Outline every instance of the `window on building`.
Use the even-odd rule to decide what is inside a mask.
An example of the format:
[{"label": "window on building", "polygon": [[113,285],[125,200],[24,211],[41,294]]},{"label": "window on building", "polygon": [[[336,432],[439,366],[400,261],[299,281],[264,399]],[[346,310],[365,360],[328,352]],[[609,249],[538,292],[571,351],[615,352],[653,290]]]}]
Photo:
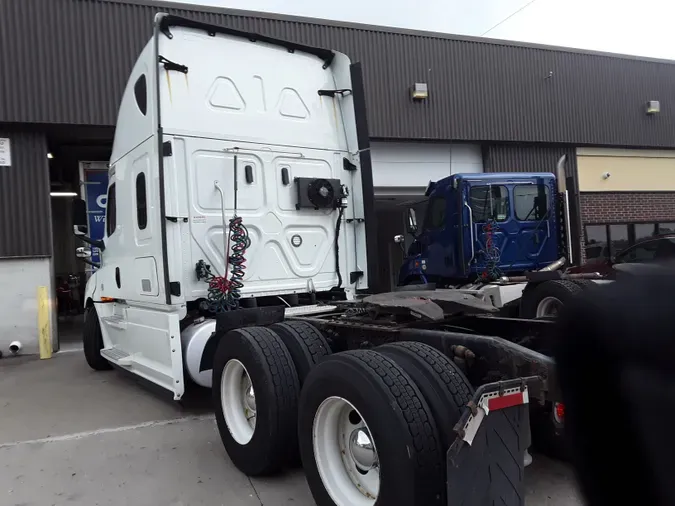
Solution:
[{"label": "window on building", "polygon": [[608,239],[607,225],[589,225],[585,227],[586,231],[585,244],[585,254],[587,262],[602,261],[609,258]]},{"label": "window on building", "polygon": [[115,232],[116,226],[116,186],[114,182],[109,188],[108,192],[106,208],[106,226],[107,236],[109,237]]},{"label": "window on building", "polygon": [[146,185],[146,180],[145,173],[143,171],[137,175],[136,182],[136,196],[137,218],[137,225],[140,230],[144,230],[147,226],[147,208]]},{"label": "window on building", "polygon": [[443,228],[446,222],[446,213],[447,203],[445,197],[434,197],[430,199],[425,217],[424,226],[424,230],[435,230]]},{"label": "window on building", "polygon": [[675,223],[669,222],[662,223],[631,223],[587,225],[585,229],[585,250],[587,262],[602,261],[618,255],[631,246],[646,241],[657,235],[675,233]]},{"label": "window on building", "polygon": [[145,116],[147,112],[147,83],[145,75],[143,73],[137,80],[134,86],[134,93],[137,105],[141,113]]},{"label": "window on building", "polygon": [[506,221],[509,217],[509,195],[506,186],[490,185],[488,186],[480,186],[472,187],[470,191],[470,205],[473,216],[473,221],[479,223],[483,223],[489,220],[502,221]]},{"label": "window on building", "polygon": [[658,223],[657,226],[658,234],[670,234],[675,233],[675,223]]},{"label": "window on building", "polygon": [[641,241],[650,238],[658,233],[658,228],[657,224],[651,223],[641,223],[634,225],[634,238],[635,242]]},{"label": "window on building", "polygon": [[520,221],[539,221],[545,218],[549,207],[549,187],[542,184],[540,185],[521,185],[515,186],[513,193],[515,218]]},{"label": "window on building", "polygon": [[615,255],[627,248],[634,242],[629,239],[629,225],[625,224],[613,224],[609,226],[609,250],[611,256]]}]

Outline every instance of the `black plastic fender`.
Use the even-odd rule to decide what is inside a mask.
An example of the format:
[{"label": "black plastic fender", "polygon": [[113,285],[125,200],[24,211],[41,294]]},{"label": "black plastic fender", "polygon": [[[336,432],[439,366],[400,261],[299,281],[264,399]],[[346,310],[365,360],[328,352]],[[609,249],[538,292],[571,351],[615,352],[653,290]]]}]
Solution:
[{"label": "black plastic fender", "polygon": [[231,330],[240,328],[256,326],[265,326],[284,321],[285,309],[283,306],[271,306],[269,307],[241,308],[236,310],[218,314],[216,317],[216,329],[205,345],[200,364],[200,371],[209,370],[213,368],[213,359],[219,343],[222,338]]}]

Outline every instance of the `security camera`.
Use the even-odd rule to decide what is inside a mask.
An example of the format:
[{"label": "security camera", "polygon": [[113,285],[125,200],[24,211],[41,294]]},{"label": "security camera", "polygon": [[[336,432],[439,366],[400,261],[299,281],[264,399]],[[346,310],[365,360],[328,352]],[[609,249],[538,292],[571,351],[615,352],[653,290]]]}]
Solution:
[{"label": "security camera", "polygon": [[605,172],[602,174],[602,178],[604,179],[608,179],[611,175],[609,172]]}]

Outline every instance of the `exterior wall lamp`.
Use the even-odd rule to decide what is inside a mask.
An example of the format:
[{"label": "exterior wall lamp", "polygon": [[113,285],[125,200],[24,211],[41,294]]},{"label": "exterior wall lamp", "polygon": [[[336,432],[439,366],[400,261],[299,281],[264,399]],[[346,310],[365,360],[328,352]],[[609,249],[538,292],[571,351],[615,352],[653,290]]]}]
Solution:
[{"label": "exterior wall lamp", "polygon": [[425,83],[415,83],[411,90],[411,95],[412,99],[418,101],[427,99],[429,95],[428,90],[428,85]]},{"label": "exterior wall lamp", "polygon": [[648,115],[652,115],[657,114],[660,112],[660,102],[658,101],[653,100],[646,103],[646,112]]}]

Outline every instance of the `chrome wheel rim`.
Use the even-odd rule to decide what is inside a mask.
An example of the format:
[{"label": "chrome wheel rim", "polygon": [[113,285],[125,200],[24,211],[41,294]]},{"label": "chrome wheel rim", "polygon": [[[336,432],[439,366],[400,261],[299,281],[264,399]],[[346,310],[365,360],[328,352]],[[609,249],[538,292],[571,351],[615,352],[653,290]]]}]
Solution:
[{"label": "chrome wheel rim", "polygon": [[242,445],[248,444],[252,438],[255,430],[257,418],[257,408],[254,387],[247,370],[239,360],[231,359],[225,366],[221,379],[221,401],[224,418],[229,431],[236,442]]},{"label": "chrome wheel rim", "polygon": [[313,422],[313,441],[315,461],[325,489],[337,506],[373,506],[378,498],[380,486],[380,466],[376,446],[371,432],[362,416],[350,402],[340,397],[330,397],[322,402],[318,409]]},{"label": "chrome wheel rim", "polygon": [[562,302],[556,297],[549,296],[541,300],[537,306],[536,317],[554,317],[558,316],[563,306]]}]

